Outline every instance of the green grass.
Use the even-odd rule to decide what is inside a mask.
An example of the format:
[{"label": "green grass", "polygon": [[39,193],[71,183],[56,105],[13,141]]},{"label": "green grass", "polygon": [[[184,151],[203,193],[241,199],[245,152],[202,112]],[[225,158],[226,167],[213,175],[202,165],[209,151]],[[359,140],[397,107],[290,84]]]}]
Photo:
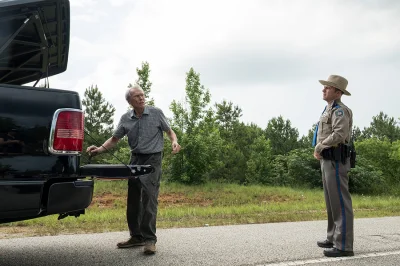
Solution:
[{"label": "green grass", "polygon": [[[159,228],[186,227],[241,224],[297,221],[318,220],[326,220],[325,204],[322,190],[316,189],[297,189],[281,187],[251,186],[242,186],[231,184],[210,183],[199,186],[188,186],[171,183],[163,183],[160,190],[159,209],[157,223]],[[93,202],[84,215],[78,218],[71,217],[58,221],[56,215],[30,220],[0,225],[0,238],[26,236],[120,231],[127,230],[125,215],[127,185],[127,181],[96,181]],[[396,216],[400,215],[400,196],[374,196],[352,195],[355,218],[370,217]]]}]

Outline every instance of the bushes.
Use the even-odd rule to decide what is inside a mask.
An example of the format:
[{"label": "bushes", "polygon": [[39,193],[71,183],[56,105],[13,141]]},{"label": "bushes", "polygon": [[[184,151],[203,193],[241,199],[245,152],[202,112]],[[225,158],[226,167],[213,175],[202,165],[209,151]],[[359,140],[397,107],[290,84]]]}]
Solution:
[{"label": "bushes", "polygon": [[316,187],[321,187],[322,185],[320,170],[320,163],[313,156],[313,151],[312,147],[307,149],[296,149],[291,151],[288,155],[284,156],[276,156],[273,162],[272,171],[272,179],[274,185],[280,185],[296,187],[302,186],[311,188]]},{"label": "bushes", "polygon": [[269,140],[266,140],[264,136],[260,136],[256,138],[252,145],[250,145],[250,154],[246,164],[247,168],[246,169],[245,176],[246,184],[269,184],[270,182],[269,178],[269,174],[271,166],[272,156],[272,149]]},{"label": "bushes", "polygon": [[382,171],[376,169],[364,158],[358,155],[356,167],[352,169],[349,174],[349,189],[351,193],[366,194],[379,194],[385,191],[387,187],[387,183],[384,176]]},{"label": "bushes", "polygon": [[[166,154],[164,162],[164,172],[169,180],[191,184],[195,184],[217,180],[221,182],[245,184],[263,184],[277,186],[316,188],[322,187],[320,162],[313,157],[313,148],[301,148],[278,154],[274,151],[273,140],[266,138],[261,129],[253,125],[235,124],[231,135],[221,137],[220,131],[212,127],[212,123],[200,126],[186,134],[181,133],[179,137],[183,150],[178,155],[170,156]],[[393,193],[395,185],[400,183],[400,141],[391,142],[386,139],[369,138],[356,141],[357,157],[356,167],[349,172],[349,185],[351,193],[370,194],[377,194],[387,192]]]}]

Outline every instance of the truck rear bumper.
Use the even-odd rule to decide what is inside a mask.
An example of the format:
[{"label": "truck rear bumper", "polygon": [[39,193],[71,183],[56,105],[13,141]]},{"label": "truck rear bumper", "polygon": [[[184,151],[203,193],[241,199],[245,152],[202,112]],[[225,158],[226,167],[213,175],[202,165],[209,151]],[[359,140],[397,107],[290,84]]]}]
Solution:
[{"label": "truck rear bumper", "polygon": [[90,204],[92,200],[93,194],[94,184],[93,180],[76,180],[78,181],[65,182],[52,184],[49,189],[48,198],[47,210],[47,214],[56,214],[80,210],[87,208]]}]

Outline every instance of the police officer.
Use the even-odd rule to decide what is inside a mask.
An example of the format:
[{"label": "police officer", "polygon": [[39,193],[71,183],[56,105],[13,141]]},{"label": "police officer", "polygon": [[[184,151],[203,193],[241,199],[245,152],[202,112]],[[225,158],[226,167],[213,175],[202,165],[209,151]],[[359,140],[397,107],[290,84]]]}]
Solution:
[{"label": "police officer", "polygon": [[346,145],[350,140],[353,118],[352,111],[345,105],[341,101],[341,95],[351,95],[346,89],[348,82],[345,78],[337,75],[332,75],[326,80],[318,80],[324,86],[323,91],[323,98],[327,103],[318,123],[314,135],[313,146],[315,146],[314,157],[318,160],[320,160],[324,193],[327,211],[328,222],[327,231],[327,239],[323,241],[317,241],[319,247],[326,248],[323,255],[331,257],[354,256],[353,247],[353,240],[354,236],[353,229],[354,219],[351,196],[349,192],[348,181],[348,172],[350,169],[350,160]]}]

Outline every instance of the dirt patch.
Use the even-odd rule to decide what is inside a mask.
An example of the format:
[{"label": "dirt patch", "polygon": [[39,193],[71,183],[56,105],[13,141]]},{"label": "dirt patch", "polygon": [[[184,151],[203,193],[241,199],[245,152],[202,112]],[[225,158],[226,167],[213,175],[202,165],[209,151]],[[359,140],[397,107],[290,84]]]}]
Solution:
[{"label": "dirt patch", "polygon": [[305,199],[306,198],[302,196],[298,197],[293,197],[285,195],[261,195],[259,198],[260,201],[264,203],[275,203],[280,202],[297,201],[301,201]]},{"label": "dirt patch", "polygon": [[166,206],[170,207],[173,206],[178,206],[193,205],[206,207],[207,206],[211,206],[214,202],[210,199],[205,198],[201,193],[199,193],[190,198],[185,196],[183,193],[164,193],[159,195],[159,202],[160,206]]},{"label": "dirt patch", "polygon": [[115,201],[120,200],[125,200],[125,197],[121,196],[114,195],[110,193],[103,193],[100,195],[94,196],[90,206],[96,206],[100,208],[110,208],[114,206],[115,205]]},{"label": "dirt patch", "polygon": [[[199,193],[189,198],[183,193],[161,193],[158,198],[160,206],[175,207],[191,205],[200,206],[204,207],[213,205],[213,201],[204,197],[201,193]],[[94,196],[90,206],[95,206],[99,208],[113,208],[116,201],[120,201],[125,202],[126,200],[126,196],[115,195],[106,192],[99,195]]]},{"label": "dirt patch", "polygon": [[[212,206],[214,203],[213,199],[208,198],[204,193],[196,193],[188,196],[181,192],[174,193],[161,193],[158,198],[160,207],[198,206],[205,207]],[[99,208],[115,208],[115,202],[119,201],[125,204],[126,199],[126,195],[115,195],[111,193],[106,192],[99,195],[94,196],[92,202],[90,206],[95,206]],[[285,195],[275,195],[261,195],[257,198],[257,202],[268,203],[292,202],[305,200],[305,197],[301,196],[297,197],[292,197]]]},{"label": "dirt patch", "polygon": [[18,238],[36,235],[34,234],[35,230],[29,227],[15,226],[6,226],[4,227],[0,227],[0,239],[17,238]]}]

